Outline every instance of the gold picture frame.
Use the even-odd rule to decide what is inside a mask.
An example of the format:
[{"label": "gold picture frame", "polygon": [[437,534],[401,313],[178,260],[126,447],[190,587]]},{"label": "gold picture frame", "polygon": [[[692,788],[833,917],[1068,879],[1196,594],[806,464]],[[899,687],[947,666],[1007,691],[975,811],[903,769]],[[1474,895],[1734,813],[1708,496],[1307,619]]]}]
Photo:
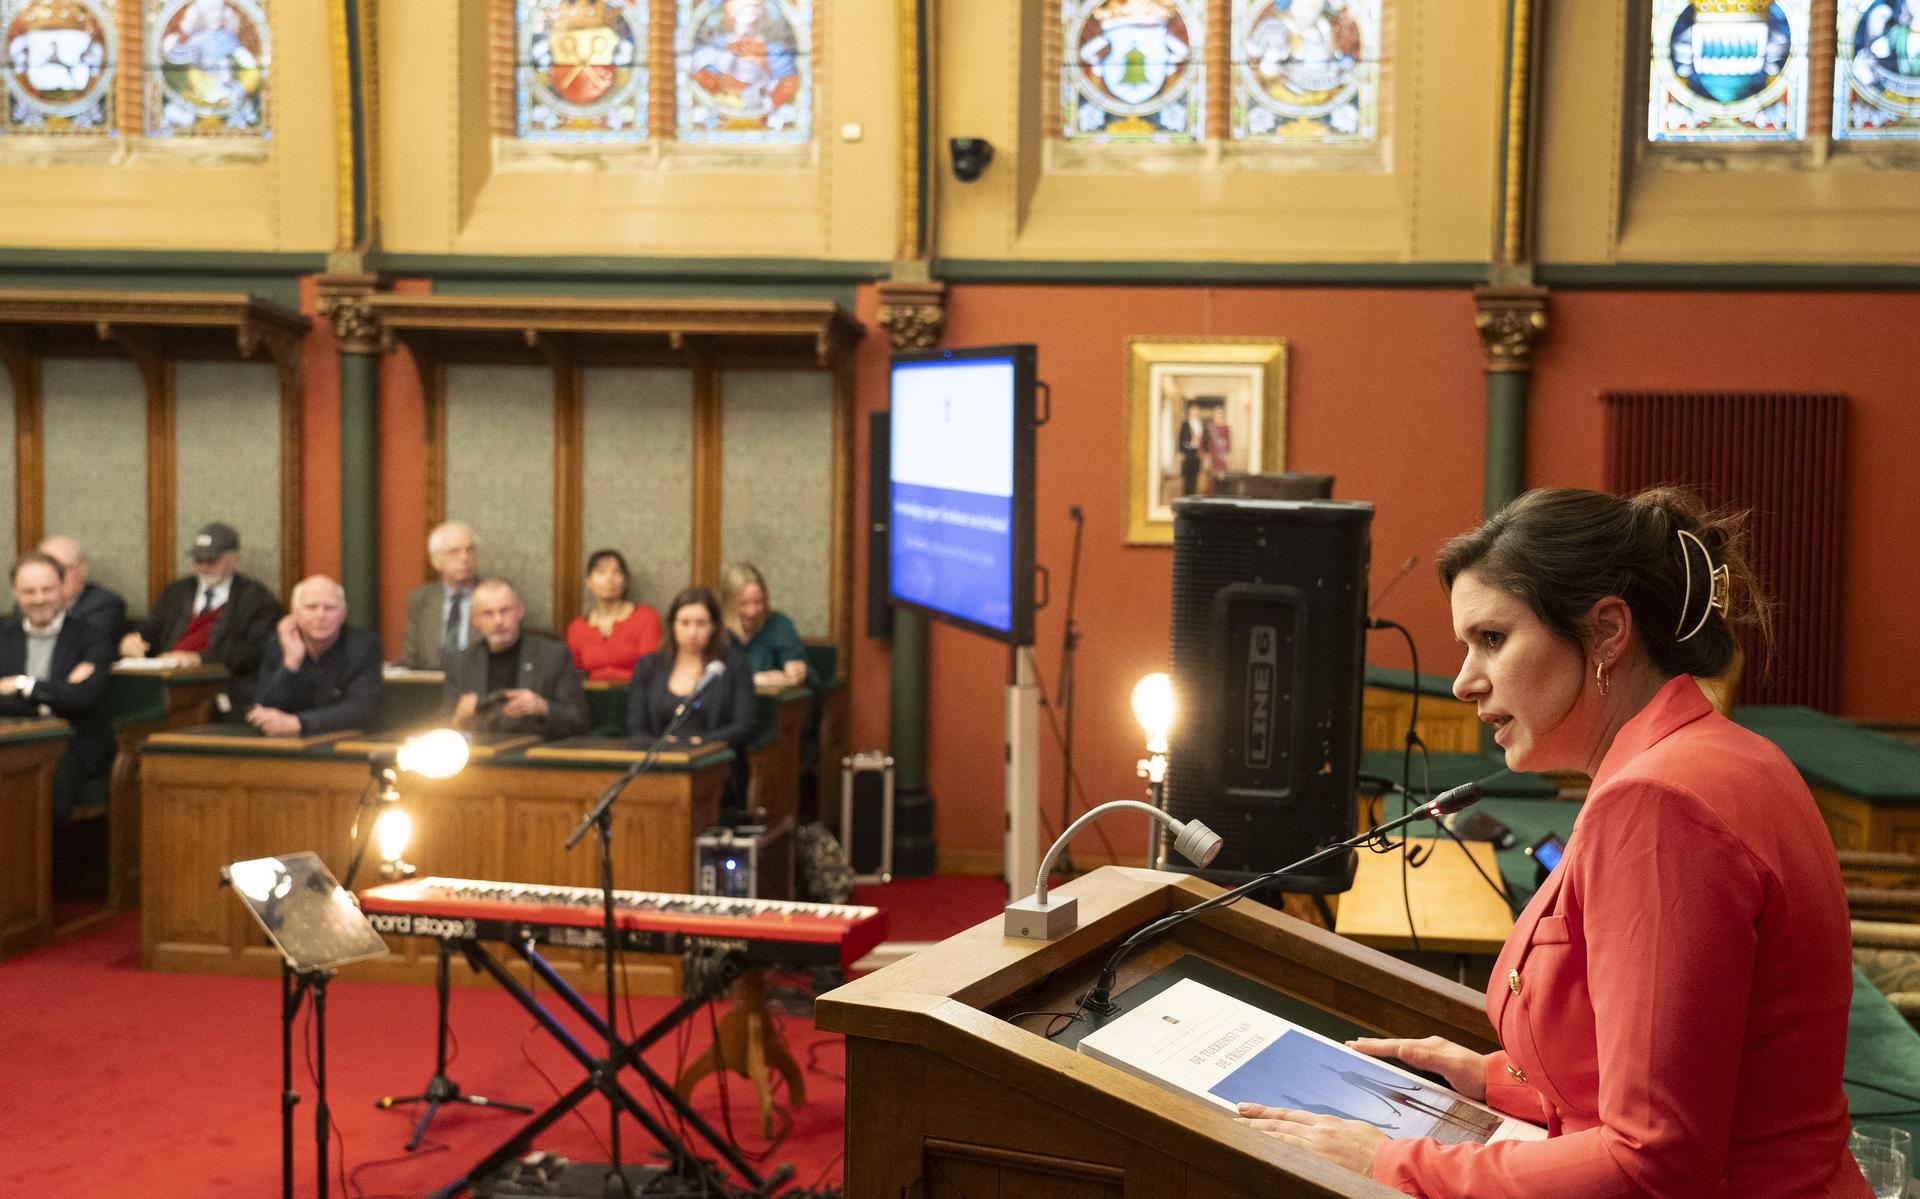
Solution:
[{"label": "gold picture frame", "polygon": [[1172,500],[1183,494],[1209,494],[1212,478],[1223,471],[1265,473],[1285,471],[1288,344],[1282,340],[1231,337],[1181,338],[1130,337],[1126,339],[1128,436],[1127,483],[1129,544],[1170,545],[1173,539]]}]

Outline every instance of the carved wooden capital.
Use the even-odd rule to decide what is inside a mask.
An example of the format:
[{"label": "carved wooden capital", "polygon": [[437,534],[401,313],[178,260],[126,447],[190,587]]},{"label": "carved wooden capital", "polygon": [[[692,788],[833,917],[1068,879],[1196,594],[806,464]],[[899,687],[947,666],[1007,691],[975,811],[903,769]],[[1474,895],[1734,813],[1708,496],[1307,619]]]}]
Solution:
[{"label": "carved wooden capital", "polygon": [[887,333],[892,348],[899,350],[931,348],[938,343],[945,321],[945,284],[934,282],[908,282],[890,281],[880,283],[877,321]]},{"label": "carved wooden capital", "polygon": [[1483,344],[1487,371],[1518,372],[1530,370],[1534,346],[1547,328],[1547,289],[1535,287],[1478,287],[1474,293],[1476,309],[1475,325]]},{"label": "carved wooden capital", "polygon": [[382,326],[371,300],[378,287],[377,277],[369,275],[322,276],[319,282],[318,313],[330,321],[341,350],[349,353],[378,354],[383,348]]}]

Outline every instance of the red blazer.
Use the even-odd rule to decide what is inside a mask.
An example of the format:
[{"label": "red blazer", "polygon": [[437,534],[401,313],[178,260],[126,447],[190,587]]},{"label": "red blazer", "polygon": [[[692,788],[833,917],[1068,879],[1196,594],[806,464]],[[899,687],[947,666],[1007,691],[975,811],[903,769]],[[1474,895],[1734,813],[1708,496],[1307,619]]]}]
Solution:
[{"label": "red blazer", "polygon": [[1849,1156],[1847,1103],[1841,1085],[1852,982],[1849,921],[1832,840],[1804,783],[1777,747],[1717,714],[1689,675],[1672,680],[1620,731],[1595,778],[1560,865],[1519,918],[1493,971],[1487,1009],[1504,1049],[1486,1058],[1489,1104],[1548,1126],[1547,1141],[1442,1147],[1432,1140],[1390,1141],[1377,1154],[1372,1176],[1409,1194],[1424,1196],[1669,1196],[1675,1199],[1746,1196],[1870,1199],[1871,1192]]},{"label": "red blazer", "polygon": [[575,617],[567,629],[566,640],[577,668],[593,681],[629,682],[637,659],[658,649],[662,634],[660,618],[655,609],[645,604],[636,604],[629,616],[613,626],[611,636],[605,636],[584,617]]}]

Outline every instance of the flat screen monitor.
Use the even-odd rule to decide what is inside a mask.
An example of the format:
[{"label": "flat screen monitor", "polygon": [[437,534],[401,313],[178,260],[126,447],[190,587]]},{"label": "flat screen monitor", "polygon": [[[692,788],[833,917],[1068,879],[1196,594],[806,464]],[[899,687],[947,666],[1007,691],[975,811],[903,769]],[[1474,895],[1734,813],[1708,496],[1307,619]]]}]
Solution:
[{"label": "flat screen monitor", "polygon": [[1033,634],[1035,383],[1035,349],[1030,344],[899,354],[892,359],[889,461],[891,601],[1014,645],[1030,645]]}]

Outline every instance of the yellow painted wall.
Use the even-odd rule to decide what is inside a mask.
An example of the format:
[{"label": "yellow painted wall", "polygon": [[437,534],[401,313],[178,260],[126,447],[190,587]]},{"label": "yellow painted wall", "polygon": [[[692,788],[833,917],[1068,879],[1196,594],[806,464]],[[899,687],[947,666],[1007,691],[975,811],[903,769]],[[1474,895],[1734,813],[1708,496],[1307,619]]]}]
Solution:
[{"label": "yellow painted wall", "polygon": [[331,72],[325,7],[317,2],[273,4],[270,137],[261,141],[7,136],[0,139],[0,196],[5,197],[0,242],[10,246],[96,250],[139,249],[320,252],[332,248],[335,223]]},{"label": "yellow painted wall", "polygon": [[[378,7],[384,133],[382,219],[386,249],[409,253],[886,259],[892,257],[898,132],[893,5],[889,0],[820,0],[815,7],[815,51],[826,68],[816,76],[813,146],[764,154],[660,144],[633,147],[539,146],[493,136],[487,79],[486,5],[473,0],[386,0]],[[848,124],[860,126],[857,141],[842,136]]]}]

